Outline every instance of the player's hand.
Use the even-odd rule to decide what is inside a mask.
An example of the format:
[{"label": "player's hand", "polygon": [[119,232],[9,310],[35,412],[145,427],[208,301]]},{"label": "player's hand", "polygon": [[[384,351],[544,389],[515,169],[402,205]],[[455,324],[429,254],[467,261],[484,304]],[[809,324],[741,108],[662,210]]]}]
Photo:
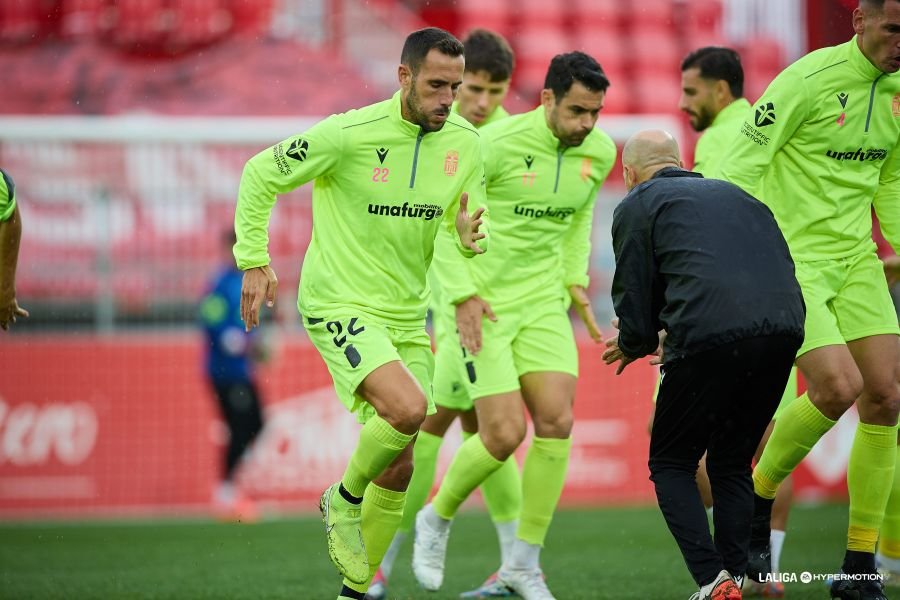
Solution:
[{"label": "player's hand", "polygon": [[29,312],[18,305],[15,296],[15,289],[0,291],[0,328],[5,331],[8,330],[9,326],[15,323],[18,317],[29,317]]},{"label": "player's hand", "polygon": [[661,330],[658,332],[659,340],[659,344],[657,348],[652,355],[655,358],[651,358],[649,362],[650,365],[660,365],[664,364],[664,344],[667,334],[667,330]]},{"label": "player's hand", "polygon": [[605,350],[601,357],[605,364],[609,365],[615,362],[619,362],[616,372],[616,376],[622,373],[626,366],[635,360],[624,355],[618,345],[618,335],[606,341],[607,350]]},{"label": "player's hand", "polygon": [[249,269],[244,272],[242,283],[240,312],[245,326],[245,330],[249,332],[252,328],[259,325],[259,314],[264,298],[268,307],[273,307],[275,302],[278,283],[277,277],[271,267],[267,265]]},{"label": "player's hand", "polygon": [[603,342],[602,334],[596,321],[593,313],[589,297],[585,288],[579,285],[571,285],[568,289],[574,306],[579,317],[586,327],[592,340],[598,344]]},{"label": "player's hand", "polygon": [[468,211],[468,194],[464,192],[460,197],[459,208],[456,218],[456,227],[459,238],[463,247],[467,248],[477,254],[481,254],[485,251],[478,246],[477,242],[487,236],[478,230],[483,223],[482,216],[484,212],[484,207],[478,208],[471,216]]},{"label": "player's hand", "polygon": [[475,356],[482,349],[482,318],[485,316],[496,323],[497,319],[490,306],[486,301],[477,296],[473,296],[468,299],[456,305],[456,321],[461,345],[469,352]]},{"label": "player's hand", "polygon": [[882,258],[885,273],[889,286],[893,286],[900,281],[900,255],[895,255]]}]

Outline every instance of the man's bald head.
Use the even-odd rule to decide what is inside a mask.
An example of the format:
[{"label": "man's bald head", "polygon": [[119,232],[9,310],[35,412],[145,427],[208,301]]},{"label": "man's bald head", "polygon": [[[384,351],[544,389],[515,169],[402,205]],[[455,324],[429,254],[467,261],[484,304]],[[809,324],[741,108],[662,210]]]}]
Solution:
[{"label": "man's bald head", "polygon": [[641,183],[650,179],[659,170],[666,167],[682,167],[678,145],[673,136],[664,130],[643,130],[634,134],[626,143],[623,149],[622,157],[626,186],[629,190]]}]

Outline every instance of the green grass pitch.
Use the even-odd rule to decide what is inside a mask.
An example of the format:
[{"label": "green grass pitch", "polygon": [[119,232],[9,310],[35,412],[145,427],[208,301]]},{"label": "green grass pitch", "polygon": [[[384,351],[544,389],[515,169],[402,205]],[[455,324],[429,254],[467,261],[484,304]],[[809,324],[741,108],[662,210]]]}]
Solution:
[{"label": "green grass pitch", "polygon": [[[264,521],[253,525],[222,524],[211,521],[177,520],[58,523],[0,523],[0,598],[7,599],[176,599],[275,599],[330,600],[336,598],[341,583],[328,559],[320,520],[313,517]],[[656,507],[561,510],[553,522],[541,561],[550,587],[559,600],[596,599],[686,600],[695,589],[676,547]],[[466,511],[454,522],[443,591],[433,594],[417,588],[409,566],[411,541],[398,558],[389,598],[441,600],[457,598],[459,593],[476,586],[497,567],[498,555],[495,532],[485,513]],[[847,506],[828,505],[794,508],[781,564],[784,572],[830,573],[840,568],[847,522]],[[788,584],[788,599],[826,599],[828,595],[822,583]]]}]

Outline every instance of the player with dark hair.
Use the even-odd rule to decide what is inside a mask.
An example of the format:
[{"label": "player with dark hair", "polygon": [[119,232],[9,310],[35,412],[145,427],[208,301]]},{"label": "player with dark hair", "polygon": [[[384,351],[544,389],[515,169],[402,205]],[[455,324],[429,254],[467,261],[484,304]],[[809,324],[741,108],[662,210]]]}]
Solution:
[{"label": "player with dark hair", "polygon": [[483,128],[488,201],[492,211],[492,252],[444,284],[445,291],[455,304],[464,382],[478,414],[478,434],[467,439],[458,450],[435,497],[416,517],[413,572],[425,590],[440,588],[451,521],[462,502],[511,457],[526,435],[525,406],[531,415],[535,433],[522,470],[522,505],[516,537],[496,580],[528,600],[552,599],[539,565],[540,552],[563,487],[571,445],[572,411],[579,360],[567,307],[571,300],[595,341],[602,341],[586,295],[593,209],[599,189],[616,159],[615,145],[606,133],[594,129],[609,83],[598,62],[581,52],[558,55],[551,61],[539,108]]},{"label": "player with dark hair", "polygon": [[455,230],[454,243],[462,269],[466,258],[483,252],[487,234],[481,232],[483,207],[468,213],[469,200],[475,208],[484,205],[483,161],[479,134],[468,122],[451,112],[464,72],[463,46],[455,37],[435,27],[412,32],[404,45],[398,70],[400,89],[391,99],[327,118],[306,131],[258,154],[248,162],[242,177],[235,222],[238,239],[234,253],[244,274],[241,310],[247,329],[257,326],[260,306],[274,304],[277,280],[269,264],[267,229],[276,196],[313,180],[313,234],[301,271],[298,307],[309,336],[330,370],[339,400],[364,423],[356,447],[341,480],[327,489],[320,500],[330,557],[344,577],[341,598],[362,599],[400,521],[412,468],[413,439],[426,414],[435,412],[431,396],[433,357],[424,322],[428,295],[426,277],[439,229]]},{"label": "player with dark hair", "polygon": [[[417,436],[413,455],[414,469],[407,493],[407,501],[398,530],[367,593],[367,600],[381,600],[387,596],[387,586],[397,555],[413,526],[416,514],[426,502],[434,483],[439,452],[444,436],[455,419],[459,416],[465,438],[475,434],[478,428],[473,402],[463,383],[463,369],[456,332],[454,299],[444,292],[444,282],[454,278],[455,263],[451,261],[456,252],[452,243],[437,244],[428,279],[432,294],[431,307],[436,349],[433,391],[437,412],[426,417]],[[501,105],[508,91],[514,62],[513,53],[501,35],[482,29],[475,29],[464,40],[466,67],[457,100],[451,109],[479,128],[509,116]],[[486,480],[481,487],[484,500],[497,531],[502,560],[506,558],[515,536],[521,502],[521,480],[515,459],[511,456],[499,470]],[[495,572],[477,589],[471,592],[475,597],[509,595],[507,588],[497,583]],[[438,237],[450,237],[449,232],[441,231]],[[444,253],[449,254],[451,260],[444,260]]]}]

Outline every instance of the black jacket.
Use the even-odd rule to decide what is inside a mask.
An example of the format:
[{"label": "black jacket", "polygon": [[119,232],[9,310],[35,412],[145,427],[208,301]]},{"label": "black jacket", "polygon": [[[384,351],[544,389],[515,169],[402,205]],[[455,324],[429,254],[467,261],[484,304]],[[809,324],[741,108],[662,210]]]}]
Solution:
[{"label": "black jacket", "polygon": [[615,210],[612,229],[616,266],[612,289],[614,308],[620,320],[619,347],[627,357],[638,358],[651,353],[658,347],[658,329],[668,330],[664,348],[666,363],[732,342],[757,336],[786,335],[803,339],[805,307],[787,244],[769,208],[736,186],[721,180],[705,179],[699,174],[675,168],[664,168],[650,180],[633,188]]}]

